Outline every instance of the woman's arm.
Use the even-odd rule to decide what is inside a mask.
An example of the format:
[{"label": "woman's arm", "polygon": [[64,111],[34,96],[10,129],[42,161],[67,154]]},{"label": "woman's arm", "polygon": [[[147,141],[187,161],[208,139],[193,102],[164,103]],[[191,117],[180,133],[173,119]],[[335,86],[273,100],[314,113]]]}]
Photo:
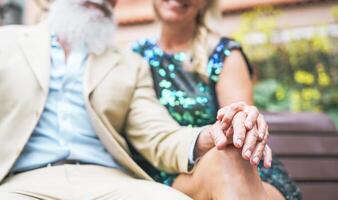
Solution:
[{"label": "woman's arm", "polygon": [[216,92],[220,107],[223,107],[231,104],[232,103],[242,101],[249,105],[253,105],[252,85],[249,73],[248,67],[243,57],[243,56],[239,50],[233,50],[231,54],[225,59],[223,69],[220,75],[218,83],[216,85]]},{"label": "woman's arm", "polygon": [[[237,133],[232,133],[229,130],[230,136],[234,136],[233,141],[234,145],[239,148],[243,147],[242,153],[244,158],[250,159],[252,164],[258,164],[264,153],[265,155],[265,166],[269,167],[271,158],[266,152],[272,150],[266,145],[268,136],[268,130],[267,125],[263,117],[259,112],[257,108],[253,106],[249,106],[246,112],[240,112],[231,119],[232,130],[239,132]],[[236,102],[243,102],[249,105],[253,105],[253,89],[248,67],[246,62],[240,50],[233,50],[231,54],[225,59],[223,69],[220,75],[219,80],[216,85],[216,92],[220,107],[227,107]],[[257,141],[257,134],[262,141]]]}]

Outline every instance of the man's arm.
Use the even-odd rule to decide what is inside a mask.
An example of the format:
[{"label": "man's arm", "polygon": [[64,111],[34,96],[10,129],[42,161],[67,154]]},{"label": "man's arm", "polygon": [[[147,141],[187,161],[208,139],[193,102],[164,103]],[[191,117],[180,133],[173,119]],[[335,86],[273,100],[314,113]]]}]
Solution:
[{"label": "man's arm", "polygon": [[126,133],[130,142],[147,160],[159,169],[174,173],[187,173],[188,171],[189,156],[191,148],[201,130],[200,128],[193,128],[181,127],[169,114],[164,106],[160,105],[156,97],[150,72],[147,64],[142,62],[143,63],[140,69],[138,79],[127,120],[126,129]]},{"label": "man's arm", "polygon": [[[236,114],[246,109],[247,105],[240,102],[230,106],[222,108],[220,111],[225,111],[214,125],[198,128],[194,128],[180,127],[169,114],[165,107],[161,106],[156,98],[150,73],[147,64],[143,63],[140,69],[136,86],[127,120],[126,128],[126,132],[130,141],[139,152],[151,163],[158,168],[168,172],[179,173],[189,173],[189,156],[192,148],[194,148],[195,158],[199,158],[215,146],[220,150],[224,150],[227,143],[231,145],[231,142],[226,140],[226,133],[231,123],[223,124],[223,119],[232,120]],[[237,137],[242,132],[235,129],[232,132],[233,137]],[[269,152],[263,157],[270,162],[271,152]],[[258,136],[255,134],[251,134],[256,140]],[[238,147],[239,149],[248,141]],[[194,142],[198,136],[197,143]]]}]

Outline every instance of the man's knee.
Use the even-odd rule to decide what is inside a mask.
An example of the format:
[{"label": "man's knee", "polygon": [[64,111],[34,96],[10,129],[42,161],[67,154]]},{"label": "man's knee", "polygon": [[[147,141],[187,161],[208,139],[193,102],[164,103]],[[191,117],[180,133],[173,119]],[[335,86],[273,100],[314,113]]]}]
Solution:
[{"label": "man's knee", "polygon": [[10,192],[8,192],[0,190],[0,199],[3,200],[36,200],[36,199],[26,196]]},{"label": "man's knee", "polygon": [[138,181],[140,182],[136,185],[139,185],[140,189],[140,196],[144,197],[139,199],[157,200],[159,199],[166,200],[173,200],[171,199],[180,200],[191,200],[191,198],[190,198],[184,194],[176,190],[171,187],[159,183],[147,181]]},{"label": "man's knee", "polygon": [[155,182],[140,180],[134,180],[132,181],[128,181],[126,185],[120,185],[121,188],[117,188],[105,196],[103,199],[109,199],[138,200],[145,200],[143,199],[152,200],[159,200],[157,199],[166,200],[191,200],[191,198],[190,198],[184,194],[174,189],[163,184],[160,184]]}]

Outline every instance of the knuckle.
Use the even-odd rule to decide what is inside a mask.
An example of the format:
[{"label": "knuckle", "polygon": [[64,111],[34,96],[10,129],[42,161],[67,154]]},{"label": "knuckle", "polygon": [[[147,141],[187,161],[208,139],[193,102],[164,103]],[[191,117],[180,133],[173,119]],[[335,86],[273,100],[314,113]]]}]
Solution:
[{"label": "knuckle", "polygon": [[266,132],[264,137],[263,140],[264,141],[268,141],[269,137],[270,137],[268,133],[269,132]]},{"label": "knuckle", "polygon": [[256,144],[254,141],[250,141],[248,144],[248,148],[252,150],[255,148]]},{"label": "knuckle", "polygon": [[261,151],[257,151],[254,157],[259,157],[259,159],[262,155],[262,152]]},{"label": "knuckle", "polygon": [[231,122],[231,120],[229,116],[226,115],[224,116],[222,121],[226,123],[227,124]]},{"label": "knuckle", "polygon": [[243,128],[239,133],[239,138],[241,139],[245,139],[245,131]]},{"label": "knuckle", "polygon": [[224,114],[226,111],[227,107],[222,107],[224,108],[219,109],[217,113],[220,114]]},{"label": "knuckle", "polygon": [[260,143],[258,149],[259,151],[263,151],[266,145],[267,144],[263,141],[261,142]]},{"label": "knuckle", "polygon": [[261,142],[264,146],[266,145],[268,140],[266,134],[264,138]]},{"label": "knuckle", "polygon": [[233,117],[236,118],[239,123],[243,124],[243,125],[244,127],[244,121],[246,120],[245,117],[246,119],[246,114],[244,112],[240,111],[237,111],[239,112],[235,111],[238,113],[235,113],[237,114]]},{"label": "knuckle", "polygon": [[262,120],[265,121],[265,119],[264,115],[260,113],[259,115]]},{"label": "knuckle", "polygon": [[247,105],[244,101],[240,101],[239,100],[238,105],[243,107]]},{"label": "knuckle", "polygon": [[255,139],[259,137],[259,135],[257,131],[251,131],[250,136],[250,138]]},{"label": "knuckle", "polygon": [[246,146],[248,147],[243,148],[244,153],[245,152],[249,151],[253,152],[254,150],[255,149],[251,146]]},{"label": "knuckle", "polygon": [[231,112],[232,111],[236,111],[238,109],[238,105],[236,104],[231,104],[230,107]]},{"label": "knuckle", "polygon": [[267,128],[267,124],[265,120],[261,118],[261,120],[262,128],[265,129]]},{"label": "knuckle", "polygon": [[266,145],[265,146],[264,142],[260,142],[257,147],[257,151],[263,151]]},{"label": "knuckle", "polygon": [[238,113],[240,114],[239,115],[243,118],[244,118],[248,115],[244,112],[242,111]]},{"label": "knuckle", "polygon": [[258,114],[259,113],[258,109],[254,106],[250,106],[251,112],[256,113],[254,114]]}]

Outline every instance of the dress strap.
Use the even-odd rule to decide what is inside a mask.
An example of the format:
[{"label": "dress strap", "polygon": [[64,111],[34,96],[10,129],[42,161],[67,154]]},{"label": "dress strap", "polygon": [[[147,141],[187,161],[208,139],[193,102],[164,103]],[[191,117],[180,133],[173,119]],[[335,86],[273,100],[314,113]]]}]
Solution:
[{"label": "dress strap", "polygon": [[246,55],[242,49],[242,47],[239,42],[236,41],[230,38],[224,37],[222,37],[219,41],[218,43],[209,57],[208,68],[209,80],[210,78],[213,82],[217,82],[223,67],[225,58],[229,56],[233,50],[239,50],[241,53],[247,65],[250,76],[252,76],[254,72],[253,68],[248,59]]}]

